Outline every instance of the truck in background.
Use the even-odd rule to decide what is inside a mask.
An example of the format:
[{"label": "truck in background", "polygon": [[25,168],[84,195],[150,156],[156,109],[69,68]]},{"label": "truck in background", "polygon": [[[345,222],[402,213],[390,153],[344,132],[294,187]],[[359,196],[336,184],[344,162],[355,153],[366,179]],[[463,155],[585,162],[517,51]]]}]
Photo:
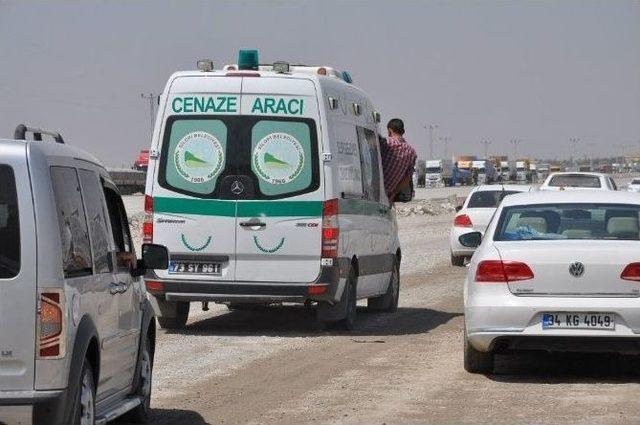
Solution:
[{"label": "truck in background", "polygon": [[496,171],[493,161],[487,159],[478,160],[472,161],[472,170],[477,173],[477,185],[485,184],[489,184],[497,180]]},{"label": "truck in background", "polygon": [[472,167],[473,161],[477,159],[476,156],[468,155],[457,156],[456,161],[458,170],[457,181],[456,183],[460,183],[462,185],[468,185],[472,184]]},{"label": "truck in background", "polygon": [[537,168],[537,173],[538,181],[542,182],[547,178],[550,173],[550,165],[547,163],[541,163]]},{"label": "truck in background", "polygon": [[437,187],[452,186],[452,172],[453,164],[452,160],[438,159],[427,160],[425,166],[425,187]]},{"label": "truck in background", "polygon": [[522,160],[517,160],[515,164],[516,172],[515,180],[519,182],[526,182],[530,181],[530,161],[527,159],[520,159]]}]

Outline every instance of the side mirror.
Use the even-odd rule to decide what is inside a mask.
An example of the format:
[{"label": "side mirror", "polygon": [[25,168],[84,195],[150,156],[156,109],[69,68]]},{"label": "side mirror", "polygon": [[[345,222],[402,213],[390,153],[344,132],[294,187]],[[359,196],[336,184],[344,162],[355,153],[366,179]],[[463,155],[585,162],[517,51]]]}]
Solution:
[{"label": "side mirror", "polygon": [[141,263],[143,270],[163,269],[167,269],[169,265],[169,257],[167,248],[165,246],[153,244],[144,244],[142,247],[142,258]]},{"label": "side mirror", "polygon": [[459,205],[455,207],[455,211],[458,212],[462,209],[462,205]]},{"label": "side mirror", "polygon": [[481,243],[482,239],[482,233],[478,232],[472,232],[461,235],[458,239],[461,245],[466,246],[464,247],[474,248],[478,247]]}]

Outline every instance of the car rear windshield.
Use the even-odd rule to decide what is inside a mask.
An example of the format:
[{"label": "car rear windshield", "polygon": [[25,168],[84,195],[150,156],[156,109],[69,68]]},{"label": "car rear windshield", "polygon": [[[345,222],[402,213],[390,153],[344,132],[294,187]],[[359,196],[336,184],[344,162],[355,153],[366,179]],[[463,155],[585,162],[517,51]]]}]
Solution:
[{"label": "car rear windshield", "polygon": [[497,241],[552,240],[582,239],[587,240],[639,240],[639,228],[640,206],[621,204],[546,204],[540,205],[516,206],[504,208],[501,215],[494,238]]},{"label": "car rear windshield", "polygon": [[479,191],[472,194],[470,198],[468,203],[467,208],[496,208],[500,203],[504,197],[511,194],[517,193],[519,192],[514,191],[498,190],[493,191]]},{"label": "car rear windshield", "polygon": [[549,182],[548,186],[555,187],[573,187],[596,188],[601,188],[600,178],[597,176],[586,175],[576,174],[568,174],[566,175],[557,175],[552,177]]},{"label": "car rear windshield", "polygon": [[167,189],[197,197],[218,199],[270,199],[288,197],[316,190],[319,186],[318,151],[315,121],[308,119],[233,116],[211,117],[201,116],[170,117],[167,122],[160,163],[159,183]]},{"label": "car rear windshield", "polygon": [[631,183],[631,184],[636,185],[640,185],[640,179],[633,179]]},{"label": "car rear windshield", "polygon": [[0,165],[0,273],[0,279],[7,279],[15,277],[19,273],[21,260],[20,253],[20,237],[19,214],[17,199],[17,194],[14,174],[12,168],[7,165]]}]

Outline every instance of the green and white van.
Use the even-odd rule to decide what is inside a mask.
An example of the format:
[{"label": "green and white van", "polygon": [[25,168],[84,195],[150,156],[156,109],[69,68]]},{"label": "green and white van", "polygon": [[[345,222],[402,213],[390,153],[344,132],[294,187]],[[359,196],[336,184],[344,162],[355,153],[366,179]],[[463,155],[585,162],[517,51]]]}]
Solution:
[{"label": "green and white van", "polygon": [[349,328],[354,326],[357,299],[368,299],[369,309],[392,311],[398,304],[400,251],[395,214],[384,192],[377,127],[380,117],[364,92],[353,85],[349,75],[328,67],[291,66],[285,62],[257,66],[257,52],[249,51],[248,58],[241,53],[239,65],[228,65],[216,72],[211,61],[199,61],[199,70],[172,74],[161,97],[151,149],[146,187],[144,241],[167,246],[170,257],[169,269],[146,274],[146,284],[162,328],[184,327],[192,301],[225,303],[234,309],[257,304],[291,303],[317,303],[318,320]]}]

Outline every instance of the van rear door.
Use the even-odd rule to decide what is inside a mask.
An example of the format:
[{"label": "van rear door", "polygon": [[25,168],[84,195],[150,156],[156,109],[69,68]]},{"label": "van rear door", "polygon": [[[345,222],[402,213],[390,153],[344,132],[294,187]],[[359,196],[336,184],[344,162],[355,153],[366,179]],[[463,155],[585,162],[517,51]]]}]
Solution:
[{"label": "van rear door", "polygon": [[[31,187],[26,160],[26,148],[24,143],[0,143],[0,218],[0,324],[0,390],[33,390],[36,342],[36,249],[34,215],[31,194]],[[18,184],[22,189],[17,191]]]},{"label": "van rear door", "polygon": [[228,174],[234,172],[231,168],[236,149],[234,130],[240,103],[241,78],[209,77],[191,77],[175,78],[169,90],[165,113],[165,121],[158,150],[160,158],[153,163],[155,177],[152,191],[153,197],[153,242],[167,247],[170,253],[170,268],[165,271],[155,271],[160,278],[212,281],[232,281],[235,277],[235,253],[236,201],[225,195],[226,191],[222,187]]},{"label": "van rear door", "polygon": [[[321,151],[317,94],[313,81],[303,79],[261,77],[243,77],[241,108],[242,131],[239,136],[244,148],[241,153],[239,173],[250,182],[250,195],[238,200],[236,235],[236,280],[251,282],[311,282],[319,276],[321,257],[321,220],[324,196],[320,157]],[[244,184],[242,178],[238,182]]]}]

